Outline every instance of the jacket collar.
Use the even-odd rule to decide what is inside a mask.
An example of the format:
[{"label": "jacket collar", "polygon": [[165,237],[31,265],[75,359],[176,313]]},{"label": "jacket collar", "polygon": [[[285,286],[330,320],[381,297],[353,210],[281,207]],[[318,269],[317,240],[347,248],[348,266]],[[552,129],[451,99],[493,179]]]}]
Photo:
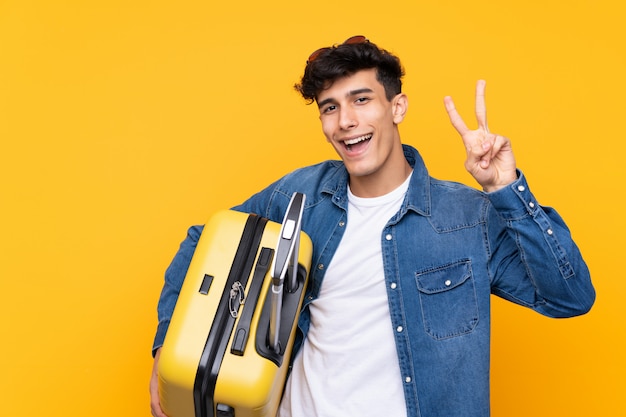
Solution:
[{"label": "jacket collar", "polygon": [[[424,216],[430,216],[431,210],[430,183],[430,178],[422,157],[416,149],[408,145],[403,145],[403,149],[405,156],[413,171],[408,190],[398,217],[402,217],[408,210],[412,210]],[[337,168],[338,168],[322,186],[321,192],[332,195],[332,202],[344,210],[347,210],[348,201],[347,190],[349,175],[343,163],[338,161]]]}]

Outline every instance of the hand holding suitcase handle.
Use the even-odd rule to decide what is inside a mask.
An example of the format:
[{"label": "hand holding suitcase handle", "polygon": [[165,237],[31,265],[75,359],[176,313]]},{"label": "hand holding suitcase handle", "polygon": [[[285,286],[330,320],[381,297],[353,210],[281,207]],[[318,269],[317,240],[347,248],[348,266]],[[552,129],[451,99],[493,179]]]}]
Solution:
[{"label": "hand holding suitcase handle", "polygon": [[290,293],[297,289],[297,285],[298,257],[302,215],[306,196],[301,193],[295,192],[292,197],[284,218],[280,232],[276,251],[271,270],[272,283],[271,292],[272,306],[270,320],[270,332],[269,339],[270,345],[276,352],[280,351],[279,341],[280,321],[282,306],[282,299],[285,279],[288,269],[291,268],[287,289]]}]

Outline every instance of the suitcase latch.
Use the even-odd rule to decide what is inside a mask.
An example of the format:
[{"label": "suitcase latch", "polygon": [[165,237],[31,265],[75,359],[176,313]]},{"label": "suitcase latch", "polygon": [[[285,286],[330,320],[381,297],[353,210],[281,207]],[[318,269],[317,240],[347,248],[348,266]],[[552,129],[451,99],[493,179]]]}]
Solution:
[{"label": "suitcase latch", "polygon": [[230,291],[229,308],[230,314],[233,318],[237,318],[240,305],[244,304],[245,298],[243,285],[238,281],[233,283]]}]

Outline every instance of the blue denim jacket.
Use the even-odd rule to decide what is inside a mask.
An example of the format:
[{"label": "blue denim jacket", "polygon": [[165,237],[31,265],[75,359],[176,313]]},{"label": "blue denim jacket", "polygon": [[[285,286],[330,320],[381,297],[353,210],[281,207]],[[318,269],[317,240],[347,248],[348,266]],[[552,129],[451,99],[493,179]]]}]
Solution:
[{"label": "blue denim jacket", "polygon": [[[522,172],[516,182],[496,192],[487,194],[460,184],[430,178],[418,151],[405,145],[404,152],[414,171],[407,194],[400,210],[384,228],[381,239],[387,293],[409,416],[481,417],[489,415],[490,294],[494,294],[550,317],[567,317],[583,314],[591,308],[595,297],[588,270],[563,220],[553,209],[540,206],[531,193]],[[234,209],[256,213],[280,223],[293,191],[300,191],[307,195],[302,228],[313,240],[313,264],[303,310],[299,322],[299,334],[295,349],[300,347],[310,325],[308,304],[317,297],[327,268],[343,235],[347,219],[347,194],[348,174],[341,161],[329,161],[301,169],[282,178]],[[154,348],[161,346],[177,296],[202,228],[196,226],[191,228],[166,274],[166,280],[159,304],[159,323]]]}]

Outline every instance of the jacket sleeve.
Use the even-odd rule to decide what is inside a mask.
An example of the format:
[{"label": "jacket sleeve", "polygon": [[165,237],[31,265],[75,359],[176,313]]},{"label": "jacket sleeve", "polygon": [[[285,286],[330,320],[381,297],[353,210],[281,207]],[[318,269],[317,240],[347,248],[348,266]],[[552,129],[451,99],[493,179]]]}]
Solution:
[{"label": "jacket sleeve", "polygon": [[524,175],[520,172],[518,180],[503,189],[487,195],[492,207],[488,208],[487,232],[488,238],[487,249],[490,253],[490,270],[492,277],[492,293],[508,300],[528,307],[549,317],[570,317],[580,315],[589,311],[595,301],[595,291],[592,285],[588,268],[565,223],[554,209],[540,206],[530,191]]},{"label": "jacket sleeve", "polygon": [[178,251],[171,262],[165,273],[165,279],[164,283],[157,306],[158,320],[157,330],[155,336],[153,344],[152,353],[154,355],[157,349],[161,347],[163,343],[177,299],[196,247],[204,226],[193,226],[189,228],[186,237],[181,244]]}]

